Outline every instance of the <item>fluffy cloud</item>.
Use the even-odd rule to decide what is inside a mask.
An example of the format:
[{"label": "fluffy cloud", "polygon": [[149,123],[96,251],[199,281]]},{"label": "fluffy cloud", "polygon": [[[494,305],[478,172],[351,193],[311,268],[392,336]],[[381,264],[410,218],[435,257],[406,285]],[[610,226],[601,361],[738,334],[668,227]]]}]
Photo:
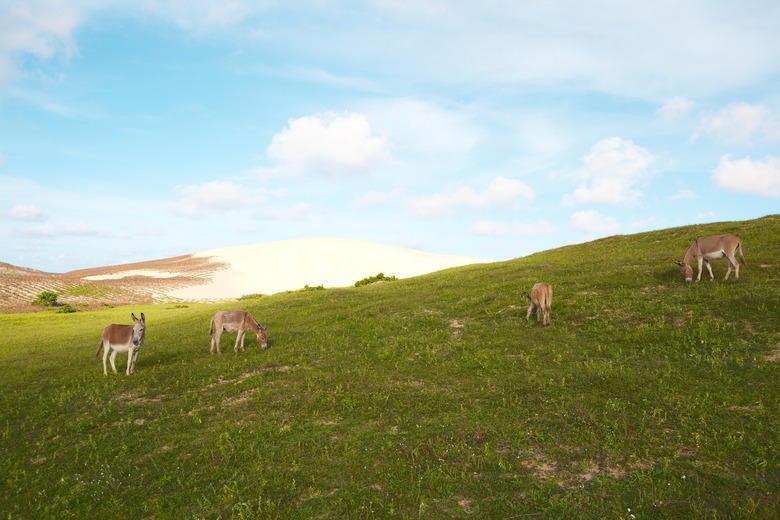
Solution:
[{"label": "fluffy cloud", "polygon": [[338,175],[366,170],[375,164],[387,160],[389,156],[384,139],[373,136],[369,122],[363,115],[351,113],[343,114],[328,113],[323,115],[308,116],[289,120],[288,126],[274,137],[267,151],[269,157],[278,163],[282,169],[332,175]]},{"label": "fluffy cloud", "polygon": [[573,194],[564,198],[564,203],[590,203],[633,204],[642,196],[637,186],[647,179],[650,174],[648,169],[653,159],[652,154],[644,148],[635,144],[629,140],[614,137],[599,141],[582,160],[583,166],[576,174],[583,183],[577,187]]},{"label": "fluffy cloud", "polygon": [[44,211],[36,206],[32,205],[18,204],[9,210],[7,214],[12,219],[24,221],[36,221],[45,219],[47,216]]},{"label": "fluffy cloud", "polygon": [[656,112],[662,119],[669,122],[682,119],[688,116],[694,105],[690,100],[680,96],[675,96],[667,101],[663,106],[659,108]]},{"label": "fluffy cloud", "polygon": [[716,140],[726,143],[749,143],[757,138],[773,141],[780,140],[780,132],[777,119],[766,105],[753,105],[745,103],[732,103],[713,116],[707,117],[703,120],[701,133],[712,135]]},{"label": "fluffy cloud", "polygon": [[15,75],[13,64],[14,55],[20,53],[28,54],[47,59],[60,52],[68,56],[75,52],[75,46],[72,35],[81,20],[81,14],[77,8],[65,2],[50,0],[35,0],[27,2],[0,2],[0,84],[5,83]]},{"label": "fluffy cloud", "polygon": [[774,197],[780,197],[780,159],[770,156],[763,161],[747,158],[740,160],[733,160],[727,155],[722,157],[712,177],[718,186],[727,190]]},{"label": "fluffy cloud", "polygon": [[431,196],[416,199],[411,202],[410,209],[414,215],[422,217],[443,217],[450,216],[460,213],[464,210],[500,207],[505,208],[512,207],[520,199],[531,199],[534,195],[533,190],[523,182],[517,180],[499,176],[493,179],[483,191],[476,191],[469,187],[463,187],[458,189],[435,194]]},{"label": "fluffy cloud", "polygon": [[73,236],[93,236],[106,237],[110,235],[104,230],[95,227],[85,222],[78,222],[76,223],[61,223],[54,225],[47,225],[43,224],[24,229],[20,234],[24,236],[35,237],[50,237]]},{"label": "fluffy cloud", "polygon": [[693,190],[689,189],[682,189],[669,197],[669,201],[674,201],[693,200],[697,198],[697,194]]},{"label": "fluffy cloud", "polygon": [[248,190],[237,184],[230,182],[213,181],[200,185],[188,185],[176,187],[176,191],[181,198],[171,209],[173,213],[188,217],[201,217],[215,211],[225,211],[244,206],[256,206],[265,202],[265,198],[258,193]]},{"label": "fluffy cloud", "polygon": [[584,232],[587,236],[602,236],[616,233],[620,229],[620,225],[614,218],[603,215],[596,211],[590,210],[586,211],[579,211],[572,214],[569,224],[573,229]]}]

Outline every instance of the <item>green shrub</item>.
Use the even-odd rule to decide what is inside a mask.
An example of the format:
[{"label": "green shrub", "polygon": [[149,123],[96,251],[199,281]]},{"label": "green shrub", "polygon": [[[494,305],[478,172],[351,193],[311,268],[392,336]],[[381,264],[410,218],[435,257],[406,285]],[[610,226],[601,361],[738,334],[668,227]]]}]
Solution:
[{"label": "green shrub", "polygon": [[58,294],[52,291],[44,291],[40,293],[32,303],[34,305],[44,307],[54,307],[58,305],[57,298],[58,298]]},{"label": "green shrub", "polygon": [[381,281],[396,281],[398,277],[392,276],[386,276],[382,273],[379,273],[378,275],[365,278],[355,283],[355,287],[358,287],[367,285]]}]

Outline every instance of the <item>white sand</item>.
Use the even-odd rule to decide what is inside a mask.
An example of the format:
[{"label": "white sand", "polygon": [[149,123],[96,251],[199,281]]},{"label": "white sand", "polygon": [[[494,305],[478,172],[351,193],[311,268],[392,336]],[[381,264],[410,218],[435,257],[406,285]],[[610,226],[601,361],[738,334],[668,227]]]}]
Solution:
[{"label": "white sand", "polygon": [[453,267],[487,262],[476,258],[432,254],[415,250],[358,240],[330,238],[316,238],[283,241],[211,250],[193,255],[228,264],[228,268],[216,272],[210,281],[203,284],[166,292],[171,297],[192,300],[208,300],[231,299],[250,294],[272,294],[284,291],[301,289],[307,286],[341,287],[354,285],[356,281],[379,274],[401,278],[413,277]]}]

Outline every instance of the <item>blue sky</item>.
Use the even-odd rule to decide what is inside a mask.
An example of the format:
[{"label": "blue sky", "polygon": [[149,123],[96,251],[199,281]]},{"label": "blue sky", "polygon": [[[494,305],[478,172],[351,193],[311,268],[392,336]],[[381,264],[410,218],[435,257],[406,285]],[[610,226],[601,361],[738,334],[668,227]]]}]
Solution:
[{"label": "blue sky", "polygon": [[347,1],[135,0],[75,1],[0,1],[0,261],[52,272],[164,258],[222,247],[310,237],[334,237],[364,239],[436,253],[502,260],[600,237],[705,222],[749,219],[780,212],[780,5],[777,1],[513,1],[401,0]]}]

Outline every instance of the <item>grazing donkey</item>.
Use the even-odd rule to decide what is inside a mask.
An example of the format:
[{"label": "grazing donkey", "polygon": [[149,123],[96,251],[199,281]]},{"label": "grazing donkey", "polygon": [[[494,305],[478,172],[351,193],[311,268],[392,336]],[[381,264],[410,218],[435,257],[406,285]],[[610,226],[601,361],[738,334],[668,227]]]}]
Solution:
[{"label": "grazing donkey", "polygon": [[724,280],[728,279],[733,267],[736,279],[739,279],[739,265],[736,259],[735,254],[738,247],[741,262],[746,267],[741,239],[734,235],[724,234],[697,238],[688,248],[681,262],[674,261],[680,268],[681,273],[687,282],[691,282],[693,278],[692,259],[696,258],[698,262],[698,272],[697,281],[700,281],[702,273],[702,263],[705,263],[712,280],[714,277],[709,260],[727,257],[729,264]]},{"label": "grazing donkey", "polygon": [[217,353],[221,353],[220,346],[220,338],[223,331],[232,332],[238,332],[234,349],[238,353],[239,343],[242,351],[245,350],[244,345],[244,339],[247,329],[251,329],[256,335],[258,343],[262,349],[267,349],[267,326],[260,326],[259,324],[250,313],[240,310],[232,311],[219,311],[212,318],[210,323],[209,334],[211,338],[210,352],[213,354],[216,345]]},{"label": "grazing donkey", "polygon": [[536,312],[537,322],[541,321],[541,315],[543,312],[543,325],[549,325],[550,321],[550,315],[552,300],[552,287],[543,281],[534,285],[530,294],[524,293],[530,303],[528,308],[526,320],[528,321],[532,313]]},{"label": "grazing donkey", "polygon": [[107,361],[110,353],[110,362],[114,373],[118,373],[115,364],[115,359],[118,352],[128,352],[128,360],[126,374],[129,375],[134,372],[135,364],[137,359],[138,353],[143,345],[146,331],[145,316],[142,312],[140,320],[132,313],[130,313],[135,325],[125,325],[113,324],[106,326],[103,332],[101,341],[96,352],[96,358],[99,354],[102,347],[104,350],[103,359],[104,375],[107,375]]}]

